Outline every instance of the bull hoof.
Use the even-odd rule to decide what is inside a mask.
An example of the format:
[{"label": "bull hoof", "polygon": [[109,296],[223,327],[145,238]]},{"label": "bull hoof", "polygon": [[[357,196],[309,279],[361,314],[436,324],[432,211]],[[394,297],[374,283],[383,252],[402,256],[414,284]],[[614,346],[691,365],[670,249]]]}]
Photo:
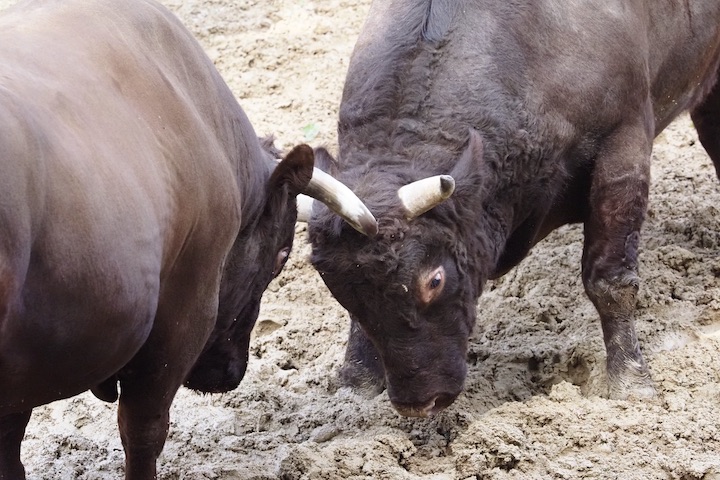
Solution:
[{"label": "bull hoof", "polygon": [[641,387],[623,388],[611,387],[609,393],[609,398],[613,400],[654,400],[658,399],[658,395],[657,391],[653,385],[639,386]]},{"label": "bull hoof", "polygon": [[609,398],[613,400],[653,400],[658,398],[658,394],[653,381],[647,372],[627,372],[622,375],[613,376],[609,380]]}]

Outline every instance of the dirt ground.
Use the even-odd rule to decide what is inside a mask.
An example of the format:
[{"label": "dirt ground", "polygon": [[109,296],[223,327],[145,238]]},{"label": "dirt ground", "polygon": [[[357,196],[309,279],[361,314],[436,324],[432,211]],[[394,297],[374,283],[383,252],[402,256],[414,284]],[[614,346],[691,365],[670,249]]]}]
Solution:
[{"label": "dirt ground", "polygon": [[[720,479],[720,185],[687,117],[681,118],[656,140],[650,210],[641,245],[641,287],[637,328],[641,344],[662,397],[656,402],[611,401],[604,398],[604,351],[598,317],[585,296],[580,279],[581,227],[564,227],[542,242],[520,266],[489,286],[478,304],[479,322],[471,341],[466,392],[446,411],[432,420],[402,418],[392,410],[385,393],[367,400],[338,385],[335,377],[343,357],[349,320],[309,264],[305,225],[298,224],[296,247],[284,272],[267,290],[252,346],[249,372],[236,392],[205,397],[181,389],[173,406],[170,433],[159,463],[159,479],[391,479]],[[302,142],[335,148],[336,114],[349,55],[371,1],[362,0],[164,0],[200,40],[239,99],[259,134],[274,133],[283,148]],[[116,407],[87,394],[35,410],[22,449],[29,479],[109,479],[122,477],[123,455],[115,423]],[[1,9],[15,0],[0,0]]]}]

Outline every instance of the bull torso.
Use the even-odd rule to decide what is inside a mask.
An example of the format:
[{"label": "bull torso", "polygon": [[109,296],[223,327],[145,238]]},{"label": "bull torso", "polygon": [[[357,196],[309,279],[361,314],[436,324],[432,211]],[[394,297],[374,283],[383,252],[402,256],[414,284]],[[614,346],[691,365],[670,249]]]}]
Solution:
[{"label": "bull torso", "polygon": [[[117,372],[141,347],[153,328],[173,328],[153,324],[163,284],[192,236],[216,236],[211,254],[221,262],[238,232],[241,196],[253,197],[250,187],[239,191],[237,177],[262,178],[266,170],[262,161],[240,165],[232,153],[253,155],[234,143],[241,138],[256,139],[251,127],[195,43],[174,20],[166,23],[152,4],[135,4],[133,13],[100,2],[62,15],[35,13],[24,23],[27,12],[9,10],[0,20],[0,123],[2,132],[0,174],[3,196],[0,205],[0,275],[14,279],[3,286],[10,300],[0,324],[0,411],[35,405],[79,393]],[[197,102],[192,93],[218,89],[207,103]],[[205,338],[213,324],[196,325],[199,339]],[[202,218],[214,218],[212,233],[203,232]],[[77,361],[93,366],[78,374]],[[109,23],[97,22],[92,18],[113,18]],[[229,107],[217,101],[227,96]]]},{"label": "bull torso", "polygon": [[544,1],[508,2],[492,1],[436,1],[422,3],[403,1],[375,2],[353,55],[341,105],[339,128],[341,167],[348,182],[360,173],[380,168],[399,178],[448,173],[466,144],[470,127],[483,135],[485,160],[498,174],[486,180],[484,192],[502,205],[498,222],[504,231],[500,253],[487,273],[491,277],[501,275],[523,258],[532,246],[559,225],[585,220],[588,184],[601,141],[630,110],[642,109],[649,92],[655,122],[648,122],[647,129],[657,135],[678,113],[690,107],[711,89],[720,58],[720,6],[717,2],[641,1],[580,2]]}]

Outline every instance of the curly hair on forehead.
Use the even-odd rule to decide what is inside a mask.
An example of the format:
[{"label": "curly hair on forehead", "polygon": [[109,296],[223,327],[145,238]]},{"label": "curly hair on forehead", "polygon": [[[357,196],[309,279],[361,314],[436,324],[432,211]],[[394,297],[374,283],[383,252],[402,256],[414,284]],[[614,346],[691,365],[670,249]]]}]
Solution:
[{"label": "curly hair on forehead", "polygon": [[397,215],[383,215],[377,218],[378,228],[378,232],[374,239],[379,242],[385,243],[403,240],[410,226],[403,218]]}]

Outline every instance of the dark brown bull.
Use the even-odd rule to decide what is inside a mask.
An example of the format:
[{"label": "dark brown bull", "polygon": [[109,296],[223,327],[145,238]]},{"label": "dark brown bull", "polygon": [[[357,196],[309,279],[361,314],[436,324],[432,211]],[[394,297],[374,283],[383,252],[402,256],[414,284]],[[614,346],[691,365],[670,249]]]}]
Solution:
[{"label": "dark brown bull", "polygon": [[236,387],[245,373],[249,333],[257,317],[261,293],[284,265],[292,244],[296,214],[295,197],[302,191],[323,199],[340,187],[313,176],[313,152],[307,145],[295,148],[279,163],[261,145],[243,111],[197,42],[166,9],[149,0],[48,0],[22,3],[0,14],[0,480],[24,479],[19,447],[33,407],[91,389],[98,397],[112,402],[119,397],[118,421],[126,458],[126,479],[153,479],[168,428],[168,408],[181,384],[205,392],[222,392]]},{"label": "dark brown bull", "polygon": [[403,415],[428,416],[450,405],[463,388],[468,339],[475,322],[475,303],[486,281],[501,276],[523,259],[532,247],[554,229],[566,223],[583,222],[586,231],[581,273],[586,291],[600,315],[607,354],[609,392],[612,398],[650,397],[656,394],[634,328],[640,230],[646,211],[653,139],[680,113],[689,108],[701,140],[720,174],[720,85],[716,83],[720,58],[720,2],[715,0],[566,2],[559,0],[422,0],[376,0],[352,56],[340,108],[338,177],[359,195],[377,219],[377,236],[359,234],[326,209],[316,209],[308,230],[313,247],[312,261],[336,299],[351,313],[352,325],[342,375],[348,383],[386,389],[394,406]]}]

